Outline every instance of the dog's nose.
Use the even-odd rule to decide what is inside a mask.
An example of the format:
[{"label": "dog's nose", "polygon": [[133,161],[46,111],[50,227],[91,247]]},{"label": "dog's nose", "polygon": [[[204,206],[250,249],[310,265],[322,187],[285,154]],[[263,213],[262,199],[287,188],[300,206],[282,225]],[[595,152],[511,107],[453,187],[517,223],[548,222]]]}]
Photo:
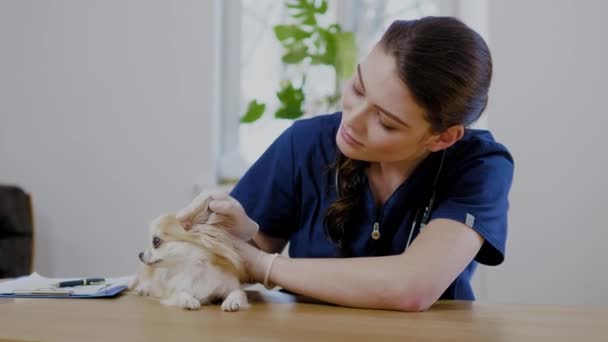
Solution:
[{"label": "dog's nose", "polygon": [[140,260],[143,261],[143,252],[140,252],[138,255]]}]

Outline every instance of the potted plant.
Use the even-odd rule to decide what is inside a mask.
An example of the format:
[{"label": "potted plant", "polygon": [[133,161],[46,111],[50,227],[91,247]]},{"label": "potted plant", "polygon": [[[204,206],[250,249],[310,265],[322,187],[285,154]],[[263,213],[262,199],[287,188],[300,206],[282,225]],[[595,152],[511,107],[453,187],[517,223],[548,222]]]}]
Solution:
[{"label": "potted plant", "polygon": [[[350,76],[354,70],[357,53],[354,34],[343,30],[337,23],[324,26],[320,24],[318,19],[327,12],[328,4],[326,0],[286,0],[285,4],[288,9],[289,17],[289,23],[273,26],[274,35],[284,49],[282,60],[286,67],[292,69],[295,82],[290,79],[285,79],[280,82],[276,96],[279,102],[278,108],[274,113],[274,118],[287,119],[297,119],[304,115],[306,102],[315,102],[313,107],[328,111],[335,110],[340,97],[341,81]],[[304,89],[307,74],[311,68],[315,68],[321,66],[329,66],[335,76],[335,85],[332,92],[317,98],[307,98]],[[248,103],[245,114],[241,118],[241,123],[253,123],[263,116],[266,111],[266,104],[254,99]]]}]

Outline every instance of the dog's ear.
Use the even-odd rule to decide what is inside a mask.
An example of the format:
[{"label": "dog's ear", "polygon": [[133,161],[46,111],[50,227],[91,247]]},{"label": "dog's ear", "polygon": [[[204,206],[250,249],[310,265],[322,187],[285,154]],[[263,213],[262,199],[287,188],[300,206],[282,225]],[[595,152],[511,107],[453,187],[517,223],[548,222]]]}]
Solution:
[{"label": "dog's ear", "polygon": [[176,217],[180,222],[184,229],[188,231],[191,230],[194,225],[204,224],[208,222],[211,212],[209,209],[209,204],[212,199],[211,195],[205,195],[201,194],[194,199],[188,206],[177,213]]},{"label": "dog's ear", "polygon": [[174,214],[167,214],[160,217],[154,221],[156,231],[165,235],[171,238],[179,240],[187,240],[191,234],[190,235],[190,231],[196,226],[189,223],[187,224],[183,221],[178,220]]},{"label": "dog's ear", "polygon": [[193,226],[191,221],[179,221],[180,225],[182,226],[184,230],[188,231],[192,229]]}]

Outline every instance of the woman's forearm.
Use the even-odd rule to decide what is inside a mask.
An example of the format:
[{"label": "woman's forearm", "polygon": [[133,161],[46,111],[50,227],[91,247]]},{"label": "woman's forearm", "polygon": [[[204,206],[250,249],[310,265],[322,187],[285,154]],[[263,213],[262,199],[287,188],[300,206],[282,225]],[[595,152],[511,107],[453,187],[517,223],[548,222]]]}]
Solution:
[{"label": "woman's forearm", "polygon": [[478,233],[464,224],[447,219],[437,219],[430,222],[403,254],[391,256],[337,259],[297,259],[277,258],[270,270],[270,281],[293,292],[324,301],[344,306],[412,311],[424,310],[432,305],[474,258],[479,251],[484,240]]},{"label": "woman's forearm", "polygon": [[407,269],[402,256],[395,256],[335,259],[299,259],[277,258],[274,263],[270,277],[270,281],[290,291],[327,302],[344,306],[409,311],[418,311],[423,310],[430,306],[415,282],[407,279],[407,275],[414,273]]}]

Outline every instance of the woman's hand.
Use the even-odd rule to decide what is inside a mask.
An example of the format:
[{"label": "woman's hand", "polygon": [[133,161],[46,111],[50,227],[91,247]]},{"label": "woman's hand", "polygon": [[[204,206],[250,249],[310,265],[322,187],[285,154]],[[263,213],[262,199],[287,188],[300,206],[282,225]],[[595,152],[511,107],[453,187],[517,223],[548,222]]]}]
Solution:
[{"label": "woman's hand", "polygon": [[204,192],[198,195],[188,206],[177,213],[177,219],[181,221],[187,229],[200,224],[210,224],[224,229],[240,239],[247,241],[251,239],[257,232],[259,228],[257,224],[247,216],[242,206],[238,201],[227,194],[215,191],[217,192]]},{"label": "woman's hand", "polygon": [[265,252],[248,243],[238,239],[234,239],[235,246],[245,263],[246,270],[249,276],[249,281],[253,283],[262,283],[267,288],[271,289],[271,284],[269,284],[270,273],[274,260],[279,256],[277,253],[271,254]]}]

